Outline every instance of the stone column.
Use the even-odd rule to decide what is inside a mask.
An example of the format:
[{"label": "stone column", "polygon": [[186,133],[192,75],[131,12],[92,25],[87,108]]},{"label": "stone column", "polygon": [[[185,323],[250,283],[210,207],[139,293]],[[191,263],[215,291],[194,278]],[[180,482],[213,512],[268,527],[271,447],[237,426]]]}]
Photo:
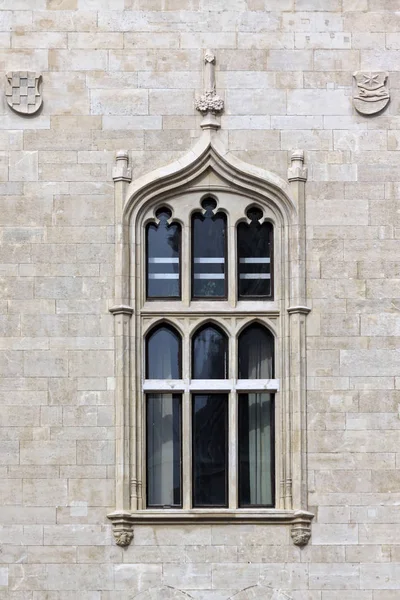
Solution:
[{"label": "stone column", "polygon": [[[289,317],[289,362],[290,368],[289,379],[290,383],[289,406],[289,425],[292,435],[287,437],[291,440],[292,447],[289,453],[291,464],[287,464],[286,479],[286,490],[288,503],[288,489],[290,493],[291,508],[299,509],[292,527],[292,538],[297,545],[305,545],[309,540],[311,533],[310,523],[313,516],[307,512],[307,435],[306,388],[306,318],[311,309],[307,306],[306,295],[306,246],[305,187],[307,179],[307,169],[304,165],[304,152],[296,149],[291,158],[291,166],[288,171],[288,179],[290,183],[292,195],[297,207],[297,223],[293,223],[291,234],[290,304],[288,309]],[[294,471],[297,477],[291,476]]]},{"label": "stone column", "polygon": [[124,271],[129,263],[129,225],[123,221],[123,212],[125,199],[128,186],[131,180],[131,171],[128,167],[128,154],[124,151],[119,151],[116,158],[116,165],[113,171],[115,211],[115,276],[114,305],[109,309],[114,317],[115,359],[115,415],[116,449],[116,511],[108,515],[113,524],[113,532],[117,545],[127,546],[133,538],[133,531],[130,516],[130,425],[131,421],[130,380],[129,358],[130,354],[130,321],[134,311],[129,302],[130,296],[128,282],[129,278],[124,277]]}]

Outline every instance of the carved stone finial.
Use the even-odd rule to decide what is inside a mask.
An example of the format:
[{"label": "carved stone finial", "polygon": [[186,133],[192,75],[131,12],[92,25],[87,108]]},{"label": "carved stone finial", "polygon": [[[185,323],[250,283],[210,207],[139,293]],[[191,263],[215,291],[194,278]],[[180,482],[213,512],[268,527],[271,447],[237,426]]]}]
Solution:
[{"label": "carved stone finial", "polygon": [[388,104],[390,99],[389,88],[387,83],[388,79],[388,73],[379,71],[369,72],[364,72],[356,71],[353,75],[357,89],[353,99],[354,105],[357,111],[362,114],[367,115],[375,114],[383,110]]},{"label": "carved stone finial", "polygon": [[37,112],[42,105],[41,85],[42,79],[41,74],[30,71],[13,71],[6,74],[7,83],[6,86],[6,99],[8,104],[15,112],[26,115],[31,115]]},{"label": "carved stone finial", "polygon": [[313,514],[306,511],[297,511],[294,516],[292,523],[291,536],[294,544],[301,547],[307,545],[311,537],[311,522],[314,517]]},{"label": "carved stone finial", "polygon": [[201,124],[202,129],[218,129],[220,126],[216,119],[216,115],[220,114],[224,108],[224,100],[216,94],[215,71],[215,56],[211,50],[206,50],[204,57],[205,68],[204,77],[205,90],[203,95],[196,99],[195,108],[205,116]]},{"label": "carved stone finial", "polygon": [[131,514],[128,512],[119,512],[117,511],[106,516],[112,521],[113,527],[113,534],[116,544],[120,546],[124,547],[128,546],[131,542],[134,536],[133,531],[133,526]]},{"label": "carved stone finial", "polygon": [[116,153],[116,164],[114,168],[112,174],[114,182],[118,181],[122,181],[131,182],[132,178],[132,174],[131,170],[128,166],[129,162],[129,157],[128,152],[124,150],[121,150]]},{"label": "carved stone finial", "polygon": [[297,150],[293,151],[291,158],[291,166],[288,170],[288,181],[306,181],[308,177],[308,169],[304,165],[304,150]]}]

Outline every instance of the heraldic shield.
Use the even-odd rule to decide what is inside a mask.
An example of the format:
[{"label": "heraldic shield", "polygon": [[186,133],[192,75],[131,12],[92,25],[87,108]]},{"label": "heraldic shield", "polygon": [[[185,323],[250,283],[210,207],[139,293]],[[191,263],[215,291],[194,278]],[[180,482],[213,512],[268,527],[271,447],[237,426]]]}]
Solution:
[{"label": "heraldic shield", "polygon": [[388,72],[360,72],[358,71],[353,74],[357,86],[357,90],[354,96],[354,105],[357,111],[362,114],[369,115],[377,113],[384,109],[388,104],[390,99],[389,90],[387,84]]},{"label": "heraldic shield", "polygon": [[29,115],[37,112],[40,108],[42,104],[41,87],[42,75],[29,71],[14,71],[6,74],[7,81],[6,94],[7,103],[16,112]]}]

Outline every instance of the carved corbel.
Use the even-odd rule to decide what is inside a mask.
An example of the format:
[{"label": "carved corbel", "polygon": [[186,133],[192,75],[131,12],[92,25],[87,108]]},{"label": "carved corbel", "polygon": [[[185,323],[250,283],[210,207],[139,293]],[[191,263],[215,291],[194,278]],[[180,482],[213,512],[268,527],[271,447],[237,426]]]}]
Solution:
[{"label": "carved corbel", "polygon": [[291,536],[294,544],[301,547],[307,545],[311,537],[311,522],[315,515],[307,511],[296,511],[292,522],[291,531]]},{"label": "carved corbel", "polygon": [[304,150],[296,150],[292,153],[291,160],[291,166],[288,170],[288,179],[290,182],[295,181],[307,181],[308,175],[308,169],[304,165]]},{"label": "carved corbel", "polygon": [[124,150],[119,150],[116,155],[116,163],[113,169],[112,175],[114,182],[123,181],[130,183],[132,179],[132,173],[131,168],[128,167],[129,157],[128,153]]},{"label": "carved corbel", "polygon": [[134,536],[133,529],[133,520],[129,512],[121,511],[122,512],[117,511],[107,515],[108,519],[112,522],[113,528],[113,533],[115,540],[116,544],[122,547],[127,547],[131,542]]}]

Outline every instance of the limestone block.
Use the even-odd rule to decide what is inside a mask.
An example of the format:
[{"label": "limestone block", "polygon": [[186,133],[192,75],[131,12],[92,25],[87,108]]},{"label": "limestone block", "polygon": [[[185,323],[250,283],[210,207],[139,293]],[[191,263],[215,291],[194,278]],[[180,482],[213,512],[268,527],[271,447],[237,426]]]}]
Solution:
[{"label": "limestone block", "polygon": [[52,315],[23,314],[21,317],[21,333],[23,336],[44,337],[66,335],[68,331],[68,317],[51,314]]},{"label": "limestone block", "polygon": [[68,364],[67,355],[65,352],[47,351],[26,351],[24,354],[24,375],[30,377],[38,377],[42,376],[51,377],[63,377],[67,375],[68,371]]},{"label": "limestone block", "polygon": [[120,115],[122,116],[148,114],[148,94],[147,90],[126,89],[119,89],[117,94],[115,90],[102,89],[98,90],[95,89],[91,91],[91,114],[98,115]]},{"label": "limestone block", "polygon": [[[175,32],[152,32],[151,37],[151,48],[179,48],[179,35]],[[127,49],[134,48],[148,48],[149,44],[149,37],[148,33],[137,31],[130,31],[123,33],[123,47]]]},{"label": "limestone block", "polygon": [[[386,41],[392,34],[385,35],[384,33],[373,33],[369,32],[367,33],[353,32],[351,39],[351,44],[353,49],[382,49],[386,48],[386,44],[390,44],[392,42]],[[394,46],[388,49],[399,49]],[[361,2],[365,0],[357,0]]]},{"label": "limestone block", "polygon": [[94,11],[76,11],[75,9],[69,10],[62,9],[61,11],[53,10],[34,10],[31,15],[32,25],[33,29],[37,31],[59,31],[63,32],[67,31],[93,31],[97,26],[97,13]]},{"label": "limestone block", "polygon": [[267,70],[268,66],[268,53],[261,49],[241,49],[235,50],[221,49],[218,53],[218,63],[220,71],[254,71]]},{"label": "limestone block", "polygon": [[162,129],[162,116],[120,116],[116,117],[112,116],[105,116],[103,119],[103,130],[128,129],[139,129],[143,130],[154,129]]},{"label": "limestone block", "polygon": [[295,13],[282,13],[282,28],[284,31],[307,32],[322,32],[349,31],[353,29],[344,27],[344,19],[342,14],[338,13],[337,14],[324,12],[303,12],[297,9]]},{"label": "limestone block", "polygon": [[167,114],[180,115],[193,114],[194,108],[194,97],[193,92],[186,90],[150,90],[149,95],[149,113],[155,115],[162,115]]},{"label": "limestone block", "polygon": [[82,440],[77,442],[77,460],[78,464],[87,465],[110,465],[114,464],[115,457],[114,456],[115,446],[113,442],[109,441],[90,441],[90,442]]},{"label": "limestone block", "polygon": [[113,362],[113,352],[109,351],[100,351],[70,352],[69,367],[70,373],[73,377],[92,376],[96,376],[100,371],[103,376],[112,376],[114,371]]},{"label": "limestone block", "polygon": [[[358,564],[345,564],[339,563],[335,564],[331,563],[315,565],[310,565],[310,589],[322,589],[355,590],[359,589],[359,581],[360,573]],[[351,597],[355,598],[358,596],[353,596]],[[340,597],[343,599],[343,595]]]},{"label": "limestone block", "polygon": [[112,221],[112,216],[113,208],[108,200],[108,196],[98,195],[89,196],[83,195],[74,198],[63,196],[56,197],[54,202],[55,208],[55,225],[60,226],[98,226],[109,225]]},{"label": "limestone block", "polygon": [[275,131],[252,130],[248,132],[244,130],[240,131],[233,131],[229,133],[229,146],[231,150],[246,150],[250,149],[257,150],[276,150],[280,149],[279,133]]},{"label": "limestone block", "polygon": [[238,48],[249,49],[267,49],[265,50],[274,49],[294,49],[294,34],[291,32],[283,32],[277,31],[275,32],[251,33],[244,32],[242,33],[238,32],[237,45]]},{"label": "limestone block", "polygon": [[22,376],[23,372],[23,357],[21,352],[15,351],[5,350],[0,350],[0,375],[3,377],[7,377]]},{"label": "limestone block", "polygon": [[51,32],[32,32],[22,33],[16,32],[12,34],[12,48],[31,48],[33,49],[38,48],[67,48],[67,37],[65,33]]},{"label": "limestone block", "polygon": [[334,32],[330,34],[327,32],[316,33],[312,32],[306,33],[300,32],[295,34],[295,49],[306,49],[310,48],[319,49],[350,49],[352,46],[352,39],[348,33]]},{"label": "limestone block", "polygon": [[241,129],[239,130],[260,129],[265,130],[270,128],[271,118],[268,116],[255,115],[247,116],[226,116],[222,115],[221,120],[221,126],[230,130],[234,130]]},{"label": "limestone block", "polygon": [[272,113],[276,115],[285,114],[286,110],[286,93],[282,90],[270,90],[266,95],[264,90],[237,90],[233,89],[227,91],[226,100],[226,114],[241,115],[263,115],[266,113]]},{"label": "limestone block", "polygon": [[52,590],[57,590],[59,587],[59,582],[63,580],[63,590],[75,590],[77,592],[96,589],[100,587],[105,590],[113,589],[113,573],[111,565],[75,565],[51,564],[47,566],[47,573],[45,589]]},{"label": "limestone block", "polygon": [[400,563],[393,563],[391,564],[366,564],[360,566],[360,585],[375,590],[385,589],[386,590],[398,590],[398,578],[400,574]]},{"label": "limestone block", "polygon": [[187,89],[199,88],[201,87],[202,75],[200,71],[190,72],[183,71],[181,72],[176,71],[168,72],[152,72],[144,71],[138,73],[138,88],[163,89],[169,88],[176,89],[182,89],[189,88]]},{"label": "limestone block", "polygon": [[42,441],[38,442],[34,441],[23,441],[21,444],[20,454],[21,458],[21,464],[45,465],[46,464],[55,465],[76,464],[76,444],[72,442],[59,441],[55,442],[51,441]]},{"label": "limestone block", "polygon": [[313,59],[313,53],[309,50],[270,50],[268,54],[268,69],[273,70],[282,71],[311,70]]},{"label": "limestone block", "polygon": [[11,181],[38,181],[38,153],[35,151],[19,151],[17,152],[10,152],[9,176]]},{"label": "limestone block", "polygon": [[350,115],[351,111],[351,103],[350,98],[346,96],[345,90],[297,90],[288,92],[288,113],[295,115],[307,115],[311,112],[315,115]]},{"label": "limestone block", "polygon": [[196,48],[194,49],[212,47],[215,49],[224,48],[236,48],[236,34],[233,32],[221,32],[216,35],[214,32],[210,33],[206,32],[202,33],[194,32],[187,33],[183,32],[180,36],[180,47],[183,48]]},{"label": "limestone block", "polygon": [[[160,584],[163,580],[163,569],[161,565],[152,565],[148,564],[144,565],[130,564],[120,564],[114,566],[114,570],[115,590],[129,590],[130,594],[142,591]],[[210,577],[208,580],[208,587],[210,587]],[[181,583],[176,585],[182,585]],[[170,567],[170,565],[165,566]]]},{"label": "limestone block", "polygon": [[[69,479],[68,486],[68,500],[69,504],[78,501],[82,501],[87,502],[88,506],[110,507],[114,505],[115,501],[115,484],[114,479],[86,479],[82,477],[78,479]],[[108,535],[110,535],[109,529],[107,528]]]},{"label": "limestone block", "polygon": [[[233,581],[238,589],[244,589],[258,584],[260,580],[260,565],[256,564],[251,565],[249,564],[237,563],[239,564],[217,564],[212,567],[212,579],[218,590],[231,587]],[[287,568],[289,565],[285,565]]]},{"label": "limestone block", "polygon": [[[186,525],[178,528],[166,525],[161,527],[139,526],[135,526],[135,546],[154,546],[158,545],[175,546],[180,546],[184,545],[191,546],[211,545],[211,526],[207,525]],[[219,543],[223,543],[221,539]]]},{"label": "limestone block", "polygon": [[67,500],[67,480],[51,479],[29,479],[27,478],[23,480],[23,501],[27,506],[52,507],[62,504],[66,504]]},{"label": "limestone block", "polygon": [[66,546],[70,545],[77,546],[94,546],[107,545],[110,540],[110,535],[109,528],[98,524],[94,525],[90,524],[63,524],[59,525],[52,525],[44,526],[44,544],[51,546]]},{"label": "limestone block", "polygon": [[107,67],[107,61],[108,59],[106,50],[83,50],[79,49],[65,50],[49,49],[49,68],[53,71],[70,71],[105,70]]},{"label": "limestone block", "polygon": [[124,44],[124,38],[122,33],[80,33],[68,33],[68,48],[88,48],[92,49],[107,50],[110,48],[123,48]]},{"label": "limestone block", "polygon": [[214,572],[212,576],[212,568],[211,565],[194,564],[181,565],[167,564],[163,566],[163,582],[167,585],[174,587],[182,587],[186,589],[209,589],[211,586],[212,577],[214,578]]}]

